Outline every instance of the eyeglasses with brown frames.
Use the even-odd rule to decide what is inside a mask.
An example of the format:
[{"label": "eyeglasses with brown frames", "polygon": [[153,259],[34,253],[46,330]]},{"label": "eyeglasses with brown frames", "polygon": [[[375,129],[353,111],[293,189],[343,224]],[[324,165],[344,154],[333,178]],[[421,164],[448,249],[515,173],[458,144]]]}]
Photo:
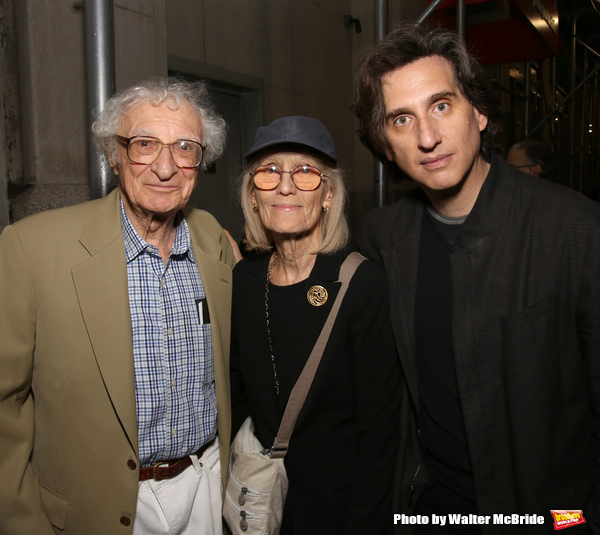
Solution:
[{"label": "eyeglasses with brown frames", "polygon": [[272,190],[276,188],[283,178],[283,173],[289,173],[295,186],[300,190],[305,191],[312,191],[318,188],[322,180],[330,177],[324,174],[318,168],[308,165],[300,165],[289,171],[284,170],[273,164],[267,164],[255,168],[251,173],[255,185],[258,189],[265,190]]},{"label": "eyeglasses with brown frames", "polygon": [[169,147],[175,165],[180,168],[192,169],[197,168],[201,165],[204,153],[205,147],[198,142],[193,140],[183,139],[178,139],[170,143],[164,143],[160,139],[150,136],[135,136],[128,138],[118,135],[116,137],[119,142],[126,147],[127,155],[129,159],[132,163],[143,164],[152,164],[158,159],[164,147]]}]

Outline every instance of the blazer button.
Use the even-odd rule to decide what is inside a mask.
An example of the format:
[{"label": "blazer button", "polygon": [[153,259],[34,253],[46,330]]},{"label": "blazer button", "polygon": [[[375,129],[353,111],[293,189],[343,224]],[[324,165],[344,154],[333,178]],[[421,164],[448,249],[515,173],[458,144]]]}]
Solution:
[{"label": "blazer button", "polygon": [[120,519],[120,521],[121,525],[126,526],[126,527],[131,525],[131,518],[128,516],[122,516]]},{"label": "blazer button", "polygon": [[127,465],[129,469],[134,470],[136,470],[137,466],[136,462],[132,459],[128,459],[127,461]]}]

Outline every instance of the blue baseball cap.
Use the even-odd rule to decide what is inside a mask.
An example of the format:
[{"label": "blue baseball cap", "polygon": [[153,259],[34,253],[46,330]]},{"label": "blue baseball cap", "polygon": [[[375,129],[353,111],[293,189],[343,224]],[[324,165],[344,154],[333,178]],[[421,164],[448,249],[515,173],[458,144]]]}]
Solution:
[{"label": "blue baseball cap", "polygon": [[324,155],[336,164],[338,160],[333,141],[326,127],[319,120],[303,116],[287,116],[276,120],[267,126],[260,127],[256,132],[253,147],[244,155],[247,162],[257,153],[266,148],[281,144],[296,144],[308,147]]}]

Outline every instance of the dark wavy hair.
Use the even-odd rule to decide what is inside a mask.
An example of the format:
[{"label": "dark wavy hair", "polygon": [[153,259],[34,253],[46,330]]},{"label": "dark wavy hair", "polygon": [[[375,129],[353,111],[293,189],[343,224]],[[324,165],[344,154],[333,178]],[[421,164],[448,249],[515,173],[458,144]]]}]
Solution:
[{"label": "dark wavy hair", "polygon": [[476,109],[488,118],[488,125],[481,134],[480,154],[486,161],[490,161],[493,150],[497,148],[496,138],[500,128],[499,121],[500,103],[489,79],[478,62],[469,53],[458,35],[446,29],[440,28],[432,28],[412,22],[404,22],[372,47],[366,54],[358,73],[356,97],[353,106],[353,110],[359,120],[359,136],[361,141],[384,165],[388,174],[393,177],[398,175],[399,171],[397,165],[386,158],[386,151],[391,149],[385,134],[385,105],[382,87],[382,77],[389,72],[423,58],[434,56],[441,56],[450,62],[453,67],[455,79],[460,90]]}]

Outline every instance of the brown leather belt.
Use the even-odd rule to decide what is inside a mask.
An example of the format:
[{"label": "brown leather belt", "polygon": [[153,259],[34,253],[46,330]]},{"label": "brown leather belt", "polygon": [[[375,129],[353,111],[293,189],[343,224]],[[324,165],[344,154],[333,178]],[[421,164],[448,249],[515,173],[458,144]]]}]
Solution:
[{"label": "brown leather belt", "polygon": [[[139,472],[139,481],[143,481],[153,479],[159,481],[176,477],[192,464],[191,456],[187,456],[177,460],[162,462],[157,463],[153,466],[141,468]],[[204,445],[194,454],[200,459],[208,447],[209,443]]]}]

